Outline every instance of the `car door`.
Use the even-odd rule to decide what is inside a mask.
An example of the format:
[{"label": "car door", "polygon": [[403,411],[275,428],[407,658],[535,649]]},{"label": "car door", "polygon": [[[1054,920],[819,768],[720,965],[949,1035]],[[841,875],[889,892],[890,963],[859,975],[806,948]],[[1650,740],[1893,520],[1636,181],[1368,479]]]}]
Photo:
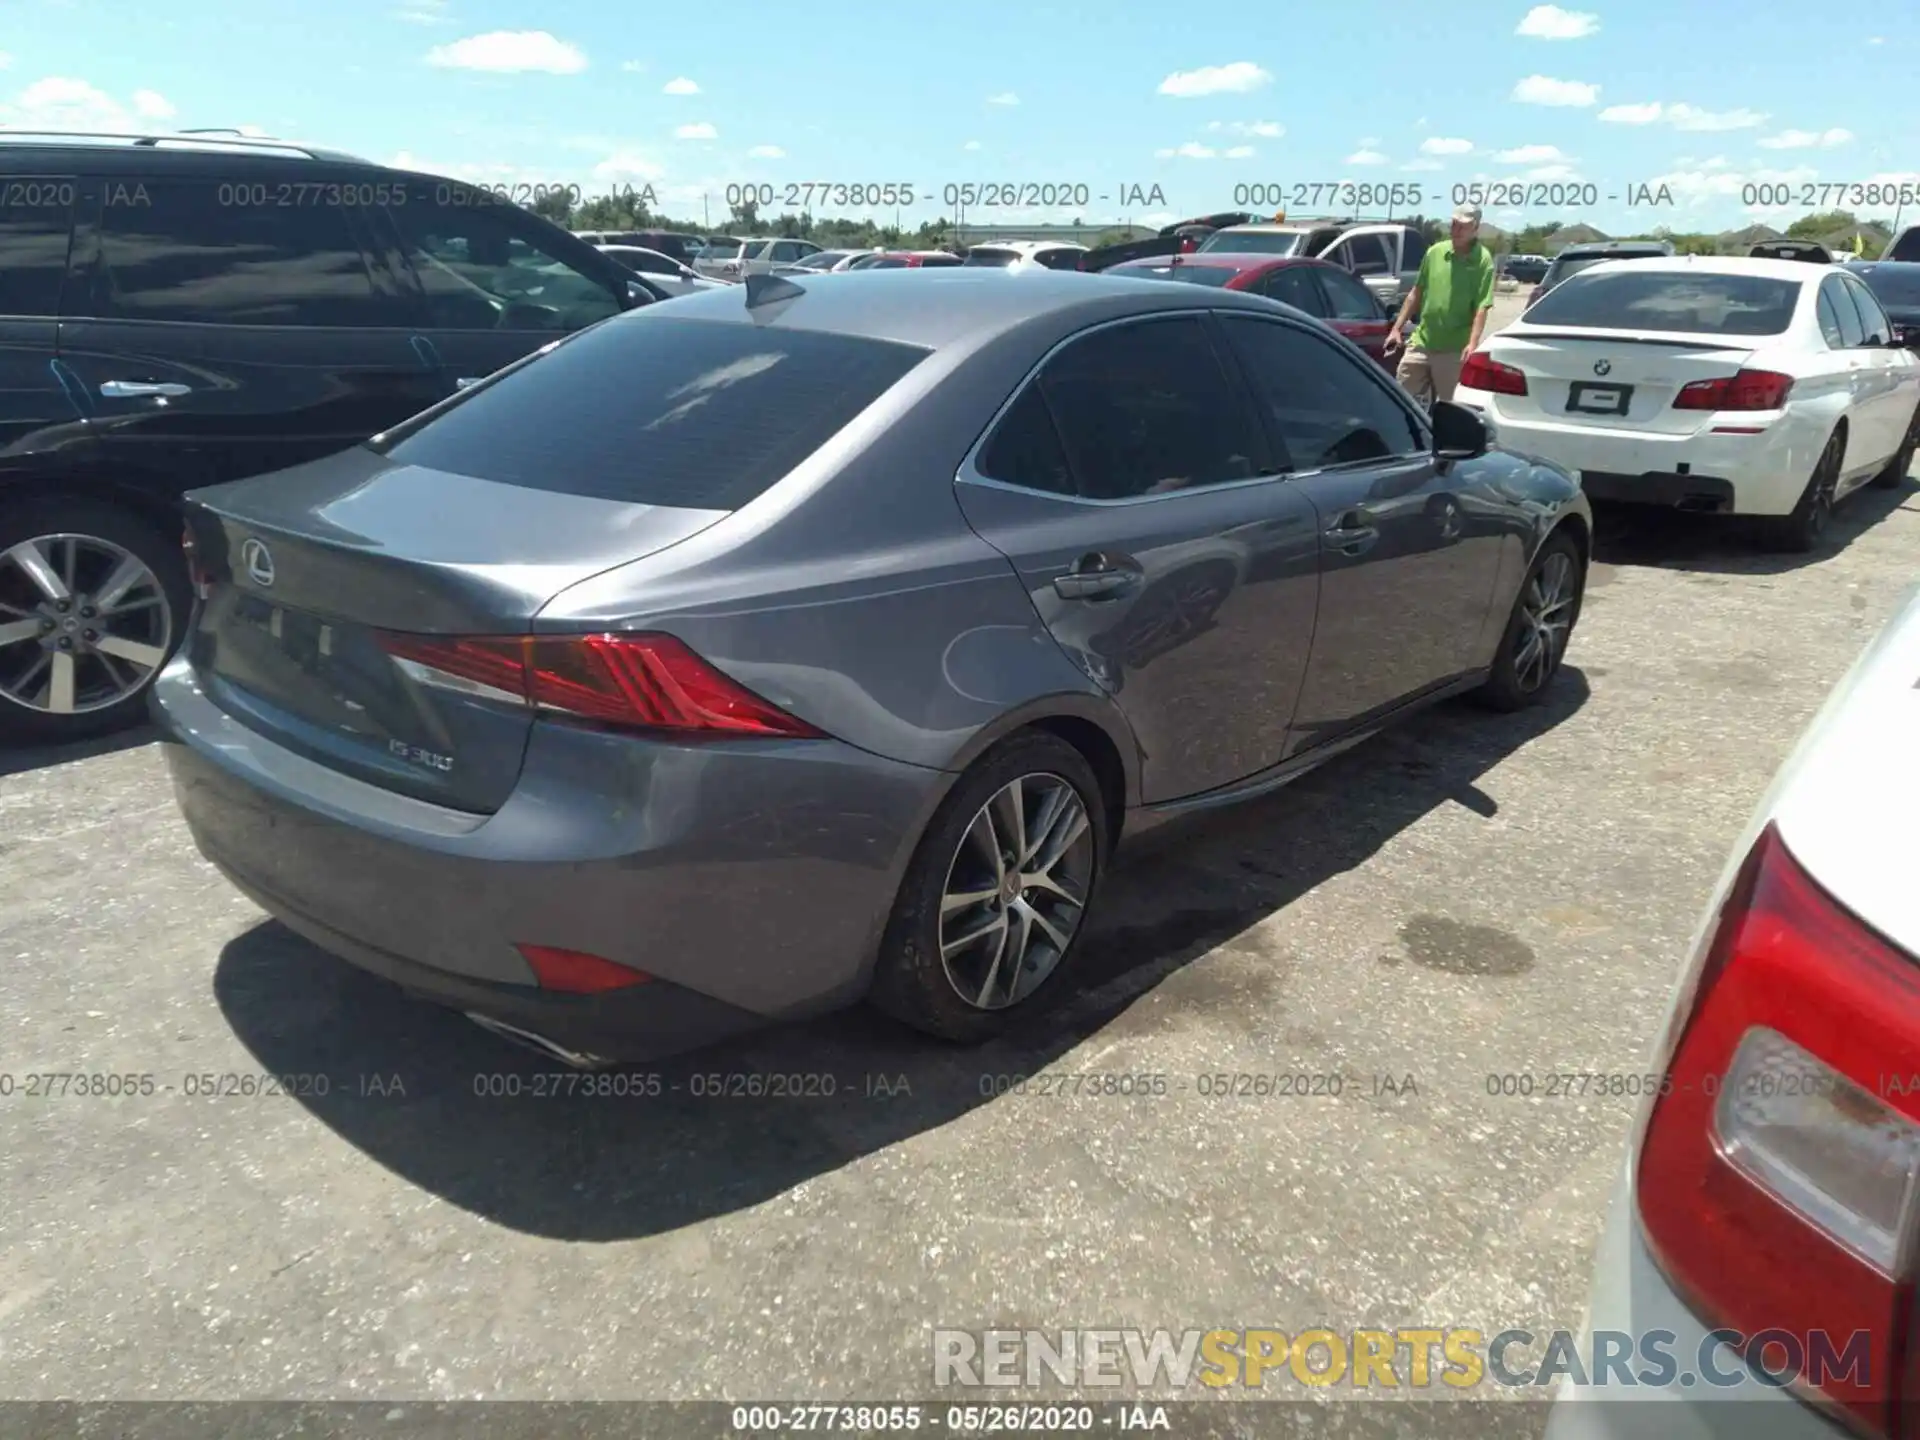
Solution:
[{"label": "car door", "polygon": [[1342,236],[1320,254],[1318,258],[1341,267],[1357,277],[1386,304],[1391,304],[1401,288],[1394,257],[1390,254],[1386,239],[1379,231],[1363,229],[1350,232]]},{"label": "car door", "polygon": [[1318,585],[1315,508],[1297,487],[1275,476],[1251,403],[1209,319],[1191,311],[1111,322],[1082,332],[1057,348],[1019,391],[960,473],[956,493],[972,527],[1009,558],[1052,638],[1120,708],[1140,745],[1143,800],[1153,803],[1214,790],[1265,769],[1281,759],[1311,644]]},{"label": "car door", "polygon": [[54,174],[43,176],[10,175],[0,182],[0,295],[0,486],[10,477],[65,465],[59,433],[48,433],[81,419],[81,413],[56,361],[58,309],[66,276],[78,182],[75,176]]},{"label": "car door", "polygon": [[1842,273],[1837,278],[1856,306],[1864,333],[1860,354],[1862,374],[1868,378],[1874,425],[1876,458],[1890,458],[1900,448],[1913,421],[1916,399],[1915,369],[1910,353],[1895,343],[1896,329],[1870,288],[1855,276]]},{"label": "car door", "polygon": [[1324,296],[1327,323],[1356,344],[1378,363],[1386,365],[1384,345],[1390,322],[1377,297],[1347,271],[1324,266],[1301,267],[1309,273]]},{"label": "car door", "polygon": [[399,298],[378,286],[347,206],[277,202],[288,195],[309,196],[340,177],[310,166],[286,175],[258,170],[244,183],[227,175],[136,175],[87,179],[80,184],[74,277],[59,330],[60,363],[91,419],[84,462],[104,474],[134,476],[178,490],[282,468],[344,449],[432,404],[439,394],[437,376]]},{"label": "car door", "polygon": [[[378,211],[369,217],[386,238],[381,257],[409,289],[417,309],[413,318],[440,366],[444,395],[465,387],[549,343],[621,312],[627,305],[609,277],[617,267],[607,260],[608,271],[592,270],[556,242],[555,232],[536,217],[506,202],[462,204],[411,203]],[[465,187],[441,187],[459,196]]]},{"label": "car door", "polygon": [[1289,750],[1317,744],[1362,725],[1472,668],[1500,563],[1504,529],[1464,492],[1463,471],[1437,462],[1425,422],[1384,375],[1324,333],[1285,318],[1223,313],[1221,323],[1249,379],[1281,467],[1314,505],[1320,529],[1321,587],[1315,636]]},{"label": "car door", "polygon": [[1889,455],[1894,447],[1886,442],[1881,390],[1884,375],[1872,362],[1873,351],[1866,348],[1867,330],[1858,307],[1837,272],[1823,277],[1818,301],[1824,333],[1830,324],[1838,328],[1839,344],[1834,347],[1831,333],[1826,334],[1833,361],[1845,376],[1847,392],[1847,437],[1843,466],[1850,471]]}]

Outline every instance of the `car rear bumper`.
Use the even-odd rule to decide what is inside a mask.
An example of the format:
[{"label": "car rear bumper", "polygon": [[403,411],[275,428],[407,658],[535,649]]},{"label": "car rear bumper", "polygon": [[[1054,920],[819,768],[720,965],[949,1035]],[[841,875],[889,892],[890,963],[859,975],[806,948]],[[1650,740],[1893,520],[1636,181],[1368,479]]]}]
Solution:
[{"label": "car rear bumper", "polygon": [[[521,777],[507,804],[490,817],[452,811],[368,785],[285,749],[220,710],[202,691],[190,664],[174,660],[152,691],[178,801],[199,850],[269,913],[325,949],[425,996],[614,1059],[643,1059],[696,1046],[767,1021],[818,1012],[860,997],[911,848],[951,776],[875,757],[835,741],[672,743],[545,724],[535,726]],[[516,942],[582,951],[648,972],[656,982],[586,997],[540,990]]]},{"label": "car rear bumper", "polygon": [[[1625,1362],[1630,1373],[1645,1371],[1640,1348],[1648,1336],[1659,1336],[1677,1368],[1671,1384],[1596,1383],[1596,1375],[1561,1380],[1543,1440],[1838,1440],[1850,1433],[1786,1390],[1773,1386],[1753,1372],[1676,1293],[1652,1257],[1638,1223],[1630,1168],[1623,1167],[1598,1249],[1586,1328],[1576,1351],[1583,1359],[1595,1355],[1595,1338],[1605,1332],[1628,1337],[1634,1349]],[[1705,1356],[1716,1378],[1708,1378]]]},{"label": "car rear bumper", "polygon": [[1805,490],[1828,434],[1789,415],[1775,421],[1764,433],[1667,435],[1614,431],[1503,413],[1498,395],[1463,388],[1456,392],[1456,401],[1482,414],[1502,448],[1546,459],[1581,476],[1584,488],[1594,498],[1619,502],[1725,510],[1739,514],[1782,515],[1789,513]]}]

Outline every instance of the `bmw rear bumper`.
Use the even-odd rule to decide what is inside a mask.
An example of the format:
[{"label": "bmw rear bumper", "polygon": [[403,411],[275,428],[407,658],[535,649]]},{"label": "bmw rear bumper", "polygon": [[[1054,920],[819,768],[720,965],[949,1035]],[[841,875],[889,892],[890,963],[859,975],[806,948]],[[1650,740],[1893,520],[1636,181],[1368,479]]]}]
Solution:
[{"label": "bmw rear bumper", "polygon": [[[290,751],[243,725],[208,698],[187,661],[175,659],[156,683],[152,699],[178,801],[199,850],[268,913],[325,950],[425,997],[607,1058],[642,1060],[702,1045],[769,1022],[829,1010],[863,995],[885,921],[916,839],[952,777],[883,759],[834,741],[676,743],[536,724],[519,781],[504,807],[488,817],[453,811],[372,786]],[[588,996],[542,991],[515,942],[582,950],[647,972],[654,982]]]}]

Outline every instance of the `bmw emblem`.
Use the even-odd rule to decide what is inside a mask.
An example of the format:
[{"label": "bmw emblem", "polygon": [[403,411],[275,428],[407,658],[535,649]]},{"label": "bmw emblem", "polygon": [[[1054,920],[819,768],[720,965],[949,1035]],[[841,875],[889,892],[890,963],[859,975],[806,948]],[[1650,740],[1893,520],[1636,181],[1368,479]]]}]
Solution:
[{"label": "bmw emblem", "polygon": [[1595,363],[1593,369],[1596,375],[1604,377],[1610,373],[1611,367],[1610,361],[1603,359]]},{"label": "bmw emblem", "polygon": [[271,553],[266,545],[257,538],[248,538],[241,547],[241,559],[247,574],[254,583],[262,587],[272,587],[275,577],[275,567]]}]

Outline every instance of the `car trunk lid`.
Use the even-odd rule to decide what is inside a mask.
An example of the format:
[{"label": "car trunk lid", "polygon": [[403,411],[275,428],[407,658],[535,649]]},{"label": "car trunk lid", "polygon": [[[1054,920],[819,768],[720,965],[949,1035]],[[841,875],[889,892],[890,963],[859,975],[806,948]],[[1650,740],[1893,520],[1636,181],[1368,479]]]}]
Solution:
[{"label": "car trunk lid", "polygon": [[1714,418],[1711,411],[1674,408],[1681,388],[1694,382],[1732,377],[1755,354],[1753,346],[1731,344],[1724,337],[1581,329],[1577,331],[1529,330],[1523,324],[1490,340],[1484,349],[1491,360],[1517,369],[1526,377],[1528,394],[1499,396],[1499,414],[1509,418],[1533,417],[1579,427],[1687,436],[1705,429]]},{"label": "car trunk lid", "polygon": [[204,598],[188,654],[218,704],[265,734],[352,777],[461,810],[490,814],[503,803],[518,777],[535,712],[520,694],[479,686],[451,690],[382,645],[382,635],[523,635],[542,606],[568,586],[697,534],[727,513],[547,492],[394,461],[362,449],[285,472],[195,492],[188,497],[188,525]]}]

